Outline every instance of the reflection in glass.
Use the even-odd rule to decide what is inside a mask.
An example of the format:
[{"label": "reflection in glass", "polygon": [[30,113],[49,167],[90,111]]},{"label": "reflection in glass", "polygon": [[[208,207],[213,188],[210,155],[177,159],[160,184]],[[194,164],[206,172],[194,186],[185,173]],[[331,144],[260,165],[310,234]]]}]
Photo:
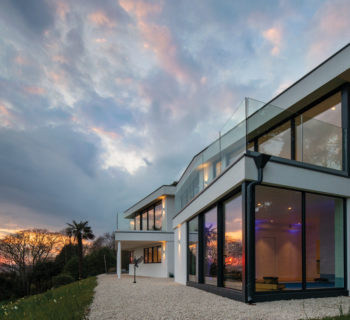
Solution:
[{"label": "reflection in glass", "polygon": [[241,194],[230,199],[224,203],[224,212],[225,234],[224,257],[224,286],[240,290],[242,290],[242,199]]},{"label": "reflection in glass", "polygon": [[213,179],[217,177],[221,174],[221,161],[215,161],[213,164]]},{"label": "reflection in glass", "polygon": [[296,160],[325,167],[341,170],[342,168],[342,138],[341,115],[341,94],[339,92],[325,100],[296,118]]},{"label": "reflection in glass", "polygon": [[157,252],[157,247],[154,247],[152,248],[153,252],[153,261],[154,263],[158,261],[157,255],[158,251]]},{"label": "reflection in glass", "polygon": [[154,208],[152,208],[148,210],[148,230],[154,230]]},{"label": "reflection in glass", "polygon": [[141,217],[139,214],[135,216],[135,230],[140,230],[141,222],[140,223],[141,219]]},{"label": "reflection in glass", "polygon": [[215,285],[217,285],[217,211],[216,207],[204,214],[204,243],[205,247],[204,262],[204,269],[205,283]]},{"label": "reflection in glass", "polygon": [[198,217],[193,218],[190,222],[189,220],[188,226],[189,230],[189,242],[188,246],[189,258],[189,281],[192,281],[197,282],[198,280]]},{"label": "reflection in glass", "polygon": [[148,248],[144,248],[144,263],[148,263]]},{"label": "reflection in glass", "polygon": [[254,141],[252,141],[248,143],[247,146],[247,150],[251,151],[255,151],[254,145]]},{"label": "reflection in glass", "polygon": [[157,262],[160,263],[161,261],[162,251],[161,246],[158,246],[157,249],[158,253],[157,251],[157,259],[158,257]]},{"label": "reflection in glass", "polygon": [[148,221],[147,216],[147,211],[143,213],[142,214],[142,230],[147,230],[147,219]]},{"label": "reflection in glass", "polygon": [[151,263],[153,262],[153,259],[152,248],[148,248],[148,262]]},{"label": "reflection in glass", "polygon": [[255,215],[255,235],[256,257],[256,291],[265,291],[286,290],[301,289],[302,285],[302,250],[301,217],[301,192],[274,188],[263,186],[256,186],[256,192]]},{"label": "reflection in glass", "polygon": [[271,155],[289,159],[291,158],[291,124],[289,120],[288,122],[270,131],[258,139],[258,148],[259,152],[264,153]]},{"label": "reflection in glass", "polygon": [[162,203],[160,203],[155,206],[155,224],[154,229],[157,230],[161,230],[162,228]]},{"label": "reflection in glass", "polygon": [[306,273],[307,283],[306,287],[309,289],[328,288],[339,288],[344,287],[344,249],[343,226],[343,201],[340,199],[324,196],[312,194],[306,194]]}]

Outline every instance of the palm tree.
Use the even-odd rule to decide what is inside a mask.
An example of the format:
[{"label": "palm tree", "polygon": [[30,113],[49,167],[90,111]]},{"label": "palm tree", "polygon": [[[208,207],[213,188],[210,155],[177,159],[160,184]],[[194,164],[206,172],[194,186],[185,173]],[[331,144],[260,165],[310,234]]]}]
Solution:
[{"label": "palm tree", "polygon": [[82,241],[83,239],[90,240],[94,239],[95,237],[92,231],[90,226],[88,226],[88,221],[80,221],[78,224],[74,219],[72,223],[73,224],[67,223],[68,227],[66,229],[66,234],[70,237],[74,237],[74,238],[78,243],[78,247],[79,269],[79,279],[83,278],[82,277],[83,257],[83,246]]}]

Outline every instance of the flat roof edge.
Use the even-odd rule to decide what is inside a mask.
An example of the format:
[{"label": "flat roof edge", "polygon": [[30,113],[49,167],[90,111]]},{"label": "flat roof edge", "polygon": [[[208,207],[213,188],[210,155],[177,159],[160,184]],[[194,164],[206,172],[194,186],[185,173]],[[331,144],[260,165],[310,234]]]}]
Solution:
[{"label": "flat roof edge", "polygon": [[130,218],[138,211],[149,205],[160,197],[163,196],[175,196],[176,186],[172,185],[163,185],[158,188],[140,200],[132,206],[126,210],[124,212],[124,218]]}]

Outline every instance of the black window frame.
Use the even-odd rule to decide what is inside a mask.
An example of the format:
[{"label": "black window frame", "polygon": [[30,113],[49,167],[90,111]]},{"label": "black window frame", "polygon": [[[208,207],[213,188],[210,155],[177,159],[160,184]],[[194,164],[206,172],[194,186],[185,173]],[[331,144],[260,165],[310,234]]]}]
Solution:
[{"label": "black window frame", "polygon": [[[162,201],[158,201],[156,202],[150,206],[147,207],[141,211],[136,214],[134,218],[134,230],[141,231],[163,231],[160,229],[161,230],[157,230],[155,227],[156,218],[155,217],[155,209],[158,205],[162,205]],[[151,229],[149,229],[149,215],[148,213],[152,208],[154,213],[153,216],[153,228]],[[143,229],[143,221],[142,216],[145,212],[147,215],[147,228],[145,229]],[[137,230],[136,227],[136,217],[139,216],[140,216],[140,230]],[[163,226],[163,222],[162,220],[162,224]]]},{"label": "black window frame", "polygon": [[[290,299],[295,299],[338,296],[348,295],[348,279],[347,268],[348,264],[347,245],[347,205],[346,198],[330,194],[315,192],[305,191],[294,188],[280,187],[269,185],[266,186],[302,192],[302,248],[304,248],[305,239],[305,200],[303,194],[307,193],[333,197],[343,200],[343,222],[344,266],[344,288],[328,288],[270,292],[255,292],[255,205],[251,208],[252,212],[248,212],[248,207],[249,196],[247,191],[250,180],[246,180],[238,187],[223,197],[218,200],[212,205],[186,221],[186,236],[187,240],[186,247],[187,260],[186,269],[186,285],[236,300],[244,302],[248,302],[248,287],[249,283],[253,283],[253,290],[252,297],[254,302]],[[242,267],[242,290],[226,287],[223,286],[223,265],[218,266],[218,282],[217,286],[204,283],[203,260],[204,262],[204,214],[216,206],[218,206],[217,212],[218,216],[218,247],[218,262],[223,263],[224,230],[223,209],[223,203],[241,192],[242,204],[242,259],[245,261]],[[189,221],[198,216],[198,271],[197,282],[189,281]],[[302,253],[302,267],[306,269],[305,260],[305,248]],[[253,188],[253,201],[255,204],[255,188]],[[303,278],[305,273],[303,268]]]},{"label": "black window frame", "polygon": [[[247,142],[246,146],[253,142],[254,146],[254,152],[259,152],[258,139],[284,124],[290,121],[291,131],[291,158],[284,158],[276,156],[272,156],[272,161],[276,160],[285,163],[290,163],[288,164],[296,163],[300,166],[319,171],[328,172],[344,176],[350,176],[350,84],[346,83],[332,90],[318,99],[309,104],[297,112],[293,113],[284,119],[275,124],[269,128],[263,131]],[[342,133],[342,169],[338,170],[339,169],[330,168],[310,163],[303,162],[296,160],[296,126],[295,119],[307,111],[311,109],[338,92],[341,94],[341,109]],[[248,155],[251,151],[247,150]]]},{"label": "black window frame", "polygon": [[[147,261],[144,258],[144,263],[147,264],[158,263],[162,263],[162,246],[160,245],[156,245],[158,246],[155,246],[144,248],[144,257],[148,256]],[[149,257],[149,253],[151,249],[152,255],[152,261],[150,261]],[[156,252],[157,261],[153,261],[154,259],[154,252]],[[159,250],[157,249],[160,249],[160,256],[159,254]]]},{"label": "black window frame", "polygon": [[[224,286],[224,275],[223,270],[224,248],[224,203],[231,198],[240,194],[242,203],[242,257],[245,261],[246,253],[246,247],[245,243],[246,239],[246,224],[245,220],[246,210],[245,181],[244,183],[220,199],[212,205],[186,221],[186,237],[187,241],[186,248],[187,259],[186,272],[186,285],[194,287],[240,301],[245,301],[246,273],[246,264],[242,266],[242,286],[241,290]],[[217,284],[215,285],[205,283],[204,278],[204,252],[205,248],[204,229],[204,217],[206,213],[216,207],[217,209],[217,254],[218,258],[217,271]],[[198,217],[198,269],[197,282],[191,281],[189,279],[189,272],[190,268],[189,263],[189,222],[196,217]]]},{"label": "black window frame", "polygon": [[[253,283],[253,293],[254,301],[264,301],[314,297],[323,297],[336,296],[344,294],[348,295],[347,278],[347,241],[347,231],[346,224],[347,226],[346,212],[347,214],[346,198],[334,195],[316,192],[300,190],[286,187],[274,186],[272,185],[262,184],[259,186],[265,186],[270,188],[281,189],[301,192],[302,227],[302,244],[301,242],[302,250],[302,289],[298,290],[269,291],[263,292],[257,292],[255,289],[255,280]],[[306,227],[305,223],[306,219],[306,194],[313,194],[323,196],[327,196],[339,199],[343,201],[343,241],[344,273],[344,287],[338,288],[334,288],[306,289]],[[252,215],[251,224],[250,228],[254,231],[249,239],[252,245],[250,245],[251,255],[251,260],[246,262],[253,265],[250,274],[251,280],[255,279],[255,268],[256,264],[255,257],[255,204],[254,206],[254,212],[248,213]],[[254,204],[255,202],[255,189],[254,187]]]}]

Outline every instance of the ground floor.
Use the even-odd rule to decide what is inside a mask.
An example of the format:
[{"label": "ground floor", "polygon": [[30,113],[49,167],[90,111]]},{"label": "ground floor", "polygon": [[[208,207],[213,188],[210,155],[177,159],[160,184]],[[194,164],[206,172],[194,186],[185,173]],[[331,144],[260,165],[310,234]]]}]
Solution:
[{"label": "ground floor", "polygon": [[[161,232],[155,233],[145,231],[143,232],[116,232],[117,259],[117,274],[119,278],[123,272],[133,276],[136,269],[136,275],[153,277],[158,278],[164,278],[173,277],[174,273],[174,252],[173,233],[166,233]],[[138,259],[137,267],[135,267],[135,263]]]},{"label": "ground floor", "polygon": [[313,171],[288,164],[270,161],[265,169],[263,181],[257,182],[256,169],[250,158],[246,158],[239,162],[199,195],[174,218],[175,236],[175,281],[245,302],[253,302],[284,299],[295,299],[344,295],[348,295],[348,238],[349,194],[348,179],[323,172]]},{"label": "ground floor", "polygon": [[179,284],[170,279],[139,277],[136,284],[133,283],[133,277],[124,274],[119,280],[116,275],[100,275],[98,279],[98,284],[92,305],[91,304],[89,319],[94,320],[121,319],[224,319],[233,318],[238,320],[243,319],[282,319],[289,320],[317,318],[339,315],[341,310],[346,313],[350,308],[350,299],[346,297],[338,297],[300,300],[264,302],[254,305],[250,305],[222,297],[200,290]]}]

